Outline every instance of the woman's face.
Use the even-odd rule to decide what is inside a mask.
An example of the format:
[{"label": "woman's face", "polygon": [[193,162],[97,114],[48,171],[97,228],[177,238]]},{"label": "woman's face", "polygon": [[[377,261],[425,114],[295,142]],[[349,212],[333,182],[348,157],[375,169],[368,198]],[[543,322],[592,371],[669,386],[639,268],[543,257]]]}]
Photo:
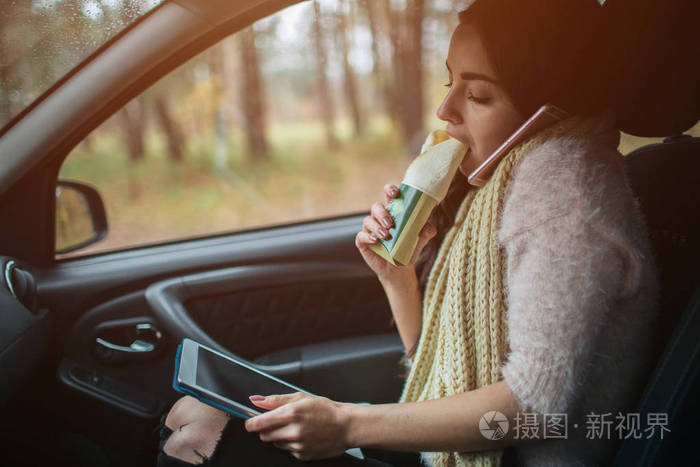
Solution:
[{"label": "woman's face", "polygon": [[453,34],[446,63],[449,75],[449,91],[437,111],[438,118],[447,122],[447,134],[465,144],[470,148],[460,166],[460,170],[466,177],[474,170],[510,136],[525,120],[516,109],[499,83],[494,68],[490,62],[475,28],[469,25],[460,24]]}]

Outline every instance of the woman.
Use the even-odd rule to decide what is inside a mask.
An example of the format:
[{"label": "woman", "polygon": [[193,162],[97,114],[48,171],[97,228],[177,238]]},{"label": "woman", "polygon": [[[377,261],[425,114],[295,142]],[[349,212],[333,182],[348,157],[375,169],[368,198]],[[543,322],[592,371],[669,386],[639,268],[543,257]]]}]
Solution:
[{"label": "woman", "polygon": [[[220,412],[188,398],[180,399],[168,416],[158,465],[166,465],[175,457],[191,463],[223,463],[227,455],[245,465],[255,464],[242,458],[249,454],[265,466],[287,461],[265,457],[288,451],[287,460],[329,459],[328,465],[338,465],[340,453],[351,447],[422,453],[425,463],[439,465],[497,465],[503,462],[504,447],[519,465],[605,464],[611,461],[617,439],[589,435],[586,414],[628,413],[637,399],[649,367],[648,340],[657,297],[657,286],[646,231],[637,205],[625,181],[616,147],[619,137],[608,97],[617,90],[611,77],[600,75],[607,58],[599,41],[605,34],[600,5],[591,0],[566,1],[478,0],[462,13],[446,60],[450,88],[436,115],[447,123],[447,132],[470,147],[448,196],[423,230],[412,263],[403,267],[393,267],[371,251],[369,245],[387,236],[393,221],[382,203],[375,204],[356,238],[356,246],[385,288],[410,369],[400,403],[377,405],[345,404],[310,395],[252,395],[253,403],[271,411],[245,421],[245,430],[268,445],[230,441],[230,431],[240,429]],[[574,115],[510,151],[483,188],[469,188],[463,175],[468,175],[543,103],[552,102]],[[493,410],[507,417],[509,428],[503,437],[487,437],[480,429],[481,418]],[[386,458],[397,466],[416,462],[417,458]],[[395,186],[385,186],[385,203],[399,194]]]}]

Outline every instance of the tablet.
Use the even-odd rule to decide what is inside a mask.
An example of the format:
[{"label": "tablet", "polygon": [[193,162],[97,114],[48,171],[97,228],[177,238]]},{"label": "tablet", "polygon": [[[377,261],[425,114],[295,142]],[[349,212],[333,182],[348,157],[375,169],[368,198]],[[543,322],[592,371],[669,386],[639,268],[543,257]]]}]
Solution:
[{"label": "tablet", "polygon": [[178,348],[173,386],[177,391],[190,395],[204,402],[241,418],[248,418],[260,414],[265,410],[254,405],[249,399],[250,395],[258,395],[287,394],[297,392],[309,392],[259,370],[242,361],[224,354],[186,337]]},{"label": "tablet", "polygon": [[[254,405],[249,399],[249,395],[260,395],[285,394],[297,392],[311,393],[273,376],[261,371],[242,361],[222,353],[188,338],[184,338],[176,351],[173,386],[176,391],[195,397],[202,402],[241,418],[246,419],[261,414],[264,410]],[[350,448],[344,453],[359,459],[365,459],[360,448]]]}]

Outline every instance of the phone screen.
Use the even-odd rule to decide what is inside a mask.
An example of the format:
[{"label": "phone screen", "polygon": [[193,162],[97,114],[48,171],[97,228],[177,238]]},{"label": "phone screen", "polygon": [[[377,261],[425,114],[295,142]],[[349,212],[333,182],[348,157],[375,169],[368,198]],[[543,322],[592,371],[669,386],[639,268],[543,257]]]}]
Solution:
[{"label": "phone screen", "polygon": [[286,394],[299,391],[300,390],[270,378],[236,362],[223,357],[198,345],[196,380],[196,385],[204,389],[250,408],[258,412],[265,411],[248,401],[250,395],[259,395]]}]

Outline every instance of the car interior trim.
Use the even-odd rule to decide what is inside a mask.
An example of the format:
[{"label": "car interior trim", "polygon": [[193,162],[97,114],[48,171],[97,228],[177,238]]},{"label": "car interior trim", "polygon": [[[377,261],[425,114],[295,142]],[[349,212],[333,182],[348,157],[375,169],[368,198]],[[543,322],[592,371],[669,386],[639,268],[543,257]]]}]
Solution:
[{"label": "car interior trim", "polygon": [[12,280],[12,272],[16,264],[14,260],[11,260],[6,263],[4,272],[4,276],[6,284],[10,292],[13,297],[17,298],[14,288]]},{"label": "car interior trim", "polygon": [[[262,286],[269,287],[273,286],[317,281],[321,279],[346,279],[366,276],[365,268],[355,264],[333,263],[271,264],[251,266],[242,266],[188,275],[154,283],[146,289],[145,296],[156,317],[164,326],[171,337],[178,341],[187,336],[225,354],[231,354],[230,350],[215,340],[192,319],[184,305],[188,298],[234,292]],[[298,371],[297,362],[261,366],[236,356],[250,364],[276,376],[282,376]]]}]

